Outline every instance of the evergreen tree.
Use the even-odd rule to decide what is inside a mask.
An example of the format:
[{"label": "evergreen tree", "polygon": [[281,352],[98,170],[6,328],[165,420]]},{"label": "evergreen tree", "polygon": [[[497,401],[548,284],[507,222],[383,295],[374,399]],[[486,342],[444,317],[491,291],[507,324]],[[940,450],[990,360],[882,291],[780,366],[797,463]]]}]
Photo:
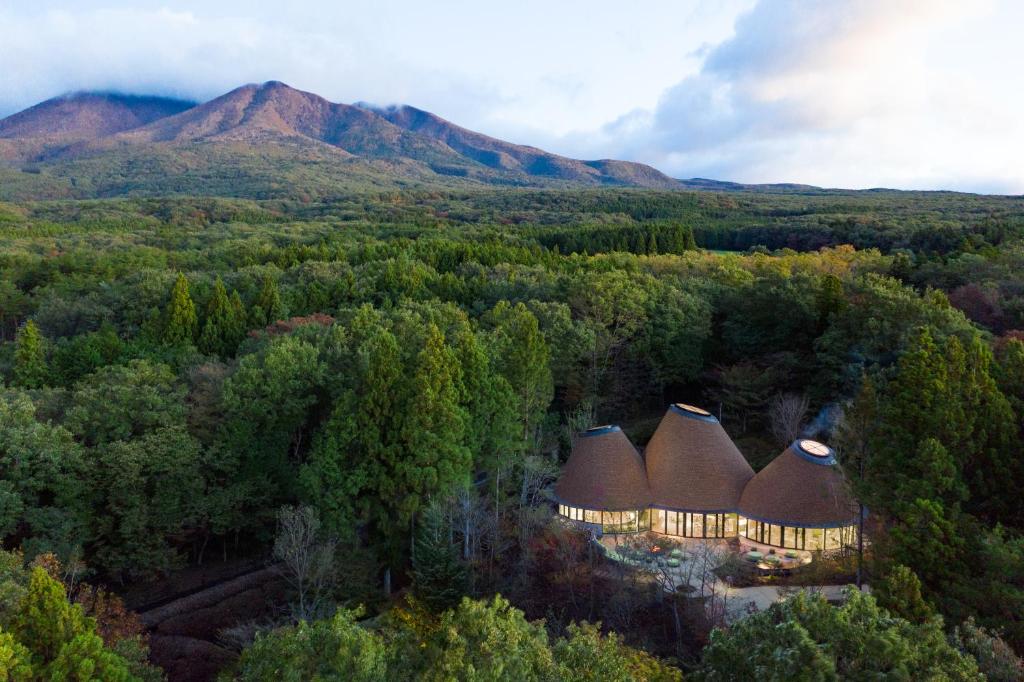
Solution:
[{"label": "evergreen tree", "polygon": [[12,617],[12,633],[30,652],[36,671],[46,671],[37,678],[57,681],[86,680],[100,680],[112,682],[127,682],[134,679],[128,662],[121,656],[104,646],[102,639],[96,633],[96,621],[85,616],[80,605],[69,603],[63,585],[48,575],[43,568],[37,567],[32,570],[28,587]]},{"label": "evergreen tree", "polygon": [[18,332],[15,341],[14,364],[14,379],[17,384],[26,388],[40,388],[47,383],[49,372],[46,359],[46,350],[45,341],[37,325],[33,320],[29,320]]},{"label": "evergreen tree", "polygon": [[883,579],[875,583],[873,593],[880,607],[886,609],[894,615],[915,623],[924,623],[934,616],[934,612],[924,600],[921,593],[921,582],[911,569],[902,565],[894,565]]},{"label": "evergreen tree", "polygon": [[271,324],[276,321],[285,317],[285,312],[275,279],[269,275],[265,275],[262,280],[261,287],[252,311],[252,323],[255,328],[260,328]]},{"label": "evergreen tree", "polygon": [[696,242],[694,233],[692,227],[686,225],[684,235],[684,250],[697,250],[698,246]]},{"label": "evergreen tree", "polygon": [[818,293],[817,307],[818,311],[818,323],[819,333],[824,332],[832,315],[839,312],[843,304],[844,298],[842,283],[838,277],[831,273],[824,275],[821,279],[821,286]]},{"label": "evergreen tree", "polygon": [[998,353],[998,362],[995,368],[994,373],[1000,389],[1010,402],[1020,423],[1024,426],[1024,408],[1024,342],[1020,339],[1008,339]]},{"label": "evergreen tree", "polygon": [[169,302],[165,310],[162,337],[163,342],[171,345],[192,344],[195,340],[198,326],[198,322],[195,305],[189,293],[189,283],[185,275],[179,272],[172,289]]},{"label": "evergreen tree", "polygon": [[435,505],[431,505],[420,514],[412,560],[413,587],[417,597],[435,611],[443,611],[456,606],[468,590],[468,573],[466,567],[459,561],[456,547],[450,542],[450,534],[441,509]]},{"label": "evergreen tree", "polygon": [[510,385],[515,395],[517,416],[521,427],[524,445],[534,438],[535,432],[547,411],[554,394],[554,387],[548,345],[540,330],[537,318],[521,302],[513,306],[506,301],[501,301],[484,317],[484,323],[492,326],[489,337],[490,353],[496,369]]},{"label": "evergreen tree", "polygon": [[953,379],[952,392],[963,401],[966,432],[966,440],[962,444],[965,454],[963,468],[965,481],[970,491],[970,497],[965,506],[966,510],[991,523],[1000,523],[1016,527],[1024,527],[1024,501],[1019,493],[1024,486],[1024,461],[1019,454],[1022,446],[1017,421],[1010,400],[1000,391],[992,372],[998,373],[990,348],[980,337],[974,336],[963,350],[963,361],[952,365],[958,370]]},{"label": "evergreen tree", "polygon": [[393,474],[380,491],[383,499],[396,499],[400,519],[408,522],[421,507],[426,498],[433,495],[446,496],[458,486],[468,484],[472,463],[472,454],[464,443],[467,425],[467,414],[460,404],[459,385],[461,378],[461,369],[453,351],[435,324],[431,323],[428,327],[424,346],[417,356],[410,384],[411,394],[404,413],[401,427],[402,455],[395,463]]},{"label": "evergreen tree", "polygon": [[36,661],[49,662],[56,658],[63,646],[88,629],[88,624],[80,606],[68,603],[63,585],[49,576],[43,568],[37,567],[32,570],[29,584],[19,603],[11,624],[11,629],[17,639],[27,645]]},{"label": "evergreen tree", "polygon": [[234,313],[223,281],[218,277],[215,282],[213,290],[206,306],[203,325],[198,344],[199,349],[205,353],[228,357],[234,350],[232,344],[235,334]]},{"label": "evergreen tree", "polygon": [[736,622],[727,630],[715,629],[703,652],[701,665],[688,678],[703,682],[734,680],[778,680],[823,681],[884,679],[976,682],[982,678],[973,658],[958,651],[949,643],[938,618],[918,624],[896,617],[879,607],[872,596],[850,589],[842,607],[831,606],[821,595],[811,596],[804,592]]},{"label": "evergreen tree", "polygon": [[32,669],[30,653],[26,647],[20,643],[9,633],[0,630],[0,679],[9,682],[32,682],[37,679]]},{"label": "evergreen tree", "polygon": [[230,323],[228,328],[231,352],[231,354],[234,354],[238,346],[244,339],[249,327],[248,315],[244,304],[237,290],[232,290],[229,302],[230,316]]},{"label": "evergreen tree", "polygon": [[377,495],[399,459],[398,426],[401,411],[400,402],[406,396],[401,383],[403,368],[397,339],[389,330],[377,327],[368,332],[353,352],[355,380],[339,397],[327,423],[318,435],[302,474],[303,487],[310,500],[319,509],[326,528],[332,533],[341,533],[352,528],[356,515],[378,522],[385,536],[394,533],[394,525],[391,521],[396,499]]}]

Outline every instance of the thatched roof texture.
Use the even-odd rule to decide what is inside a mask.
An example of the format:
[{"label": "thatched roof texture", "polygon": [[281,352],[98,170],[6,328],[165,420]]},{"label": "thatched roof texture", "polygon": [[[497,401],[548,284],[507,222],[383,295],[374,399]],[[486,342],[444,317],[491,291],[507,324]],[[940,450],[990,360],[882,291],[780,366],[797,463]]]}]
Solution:
[{"label": "thatched roof texture", "polygon": [[858,508],[843,474],[837,463],[832,449],[815,441],[800,438],[757,474],[747,485],[740,500],[739,511],[744,516],[765,522],[801,527],[836,527],[856,523]]},{"label": "thatched roof texture", "polygon": [[643,509],[651,506],[651,496],[642,458],[637,450],[618,426],[602,426],[580,433],[572,452],[555,487],[555,494],[560,503],[592,510],[619,511]]},{"label": "thatched roof texture", "polygon": [[683,511],[724,512],[735,512],[745,485],[754,475],[753,470],[715,417],[706,411],[689,405],[678,403],[670,406],[648,444],[645,451],[647,476],[655,506]]}]

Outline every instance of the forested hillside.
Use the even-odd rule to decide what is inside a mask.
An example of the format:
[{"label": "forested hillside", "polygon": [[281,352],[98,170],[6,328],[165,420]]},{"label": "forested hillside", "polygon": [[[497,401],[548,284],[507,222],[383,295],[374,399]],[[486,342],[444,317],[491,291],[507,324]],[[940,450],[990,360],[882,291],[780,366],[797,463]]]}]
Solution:
[{"label": "forested hillside", "polygon": [[[159,673],[140,663],[145,640],[103,629],[113,619],[67,601],[99,584],[117,594],[197,565],[246,557],[273,557],[291,567],[299,543],[306,567],[291,573],[289,610],[276,612],[275,633],[221,640],[245,652],[228,676],[265,680],[284,665],[302,679],[321,669],[344,679],[395,679],[397,660],[429,679],[461,679],[488,647],[511,641],[498,679],[721,679],[721,670],[786,649],[796,670],[818,669],[824,679],[897,673],[872,667],[889,655],[906,679],[1012,678],[1024,648],[1024,199],[940,193],[745,193],[460,189],[249,199],[181,198],[0,202],[0,530],[5,552],[0,603],[0,667],[17,660],[25,680],[85,659],[101,661],[111,680]],[[551,523],[549,487],[569,450],[572,431],[594,424],[620,422],[635,443],[645,443],[667,403],[681,400],[712,409],[757,470],[785,446],[771,415],[780,401],[796,401],[821,438],[830,441],[871,516],[866,575],[875,597],[855,597],[840,612],[815,601],[779,607],[708,639],[709,624],[636,586],[611,585],[580,538]],[[40,612],[75,624],[36,641]],[[353,623],[374,616],[369,630]]]}]

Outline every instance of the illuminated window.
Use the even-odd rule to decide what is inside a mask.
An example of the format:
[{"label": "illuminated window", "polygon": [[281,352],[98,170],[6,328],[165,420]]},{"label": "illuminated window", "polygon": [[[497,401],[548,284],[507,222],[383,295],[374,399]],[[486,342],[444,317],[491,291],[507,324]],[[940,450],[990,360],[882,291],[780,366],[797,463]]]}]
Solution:
[{"label": "illuminated window", "polygon": [[798,548],[798,543],[797,539],[798,533],[798,529],[791,527],[784,527],[783,532],[783,539],[782,546],[788,548]]},{"label": "illuminated window", "polygon": [[841,529],[837,528],[825,529],[825,549],[830,550],[839,549],[841,546]]},{"label": "illuminated window", "polygon": [[688,514],[691,518],[691,527],[689,535],[691,537],[704,537],[704,521],[703,514]]}]

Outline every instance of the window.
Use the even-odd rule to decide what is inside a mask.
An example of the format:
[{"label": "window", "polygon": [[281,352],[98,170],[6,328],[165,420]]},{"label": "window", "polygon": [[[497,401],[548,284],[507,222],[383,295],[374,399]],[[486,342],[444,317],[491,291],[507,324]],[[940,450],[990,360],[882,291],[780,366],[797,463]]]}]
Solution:
[{"label": "window", "polygon": [[705,516],[706,520],[705,529],[705,536],[710,538],[715,537],[719,537],[719,514],[709,514]]},{"label": "window", "polygon": [[737,535],[737,514],[724,514],[724,528],[723,537],[733,537]]},{"label": "window", "polygon": [[782,546],[788,548],[796,548],[797,545],[796,540],[796,528],[786,526],[782,530],[782,538],[783,536]]},{"label": "window", "polygon": [[839,549],[841,546],[841,529],[837,528],[825,529],[825,549],[830,550]]},{"label": "window", "polygon": [[638,524],[638,530],[646,531],[652,529],[652,519],[653,515],[652,510],[648,509],[640,510]]},{"label": "window", "polygon": [[704,514],[688,514],[691,518],[691,530],[690,537],[695,537],[697,538],[704,537]]}]

